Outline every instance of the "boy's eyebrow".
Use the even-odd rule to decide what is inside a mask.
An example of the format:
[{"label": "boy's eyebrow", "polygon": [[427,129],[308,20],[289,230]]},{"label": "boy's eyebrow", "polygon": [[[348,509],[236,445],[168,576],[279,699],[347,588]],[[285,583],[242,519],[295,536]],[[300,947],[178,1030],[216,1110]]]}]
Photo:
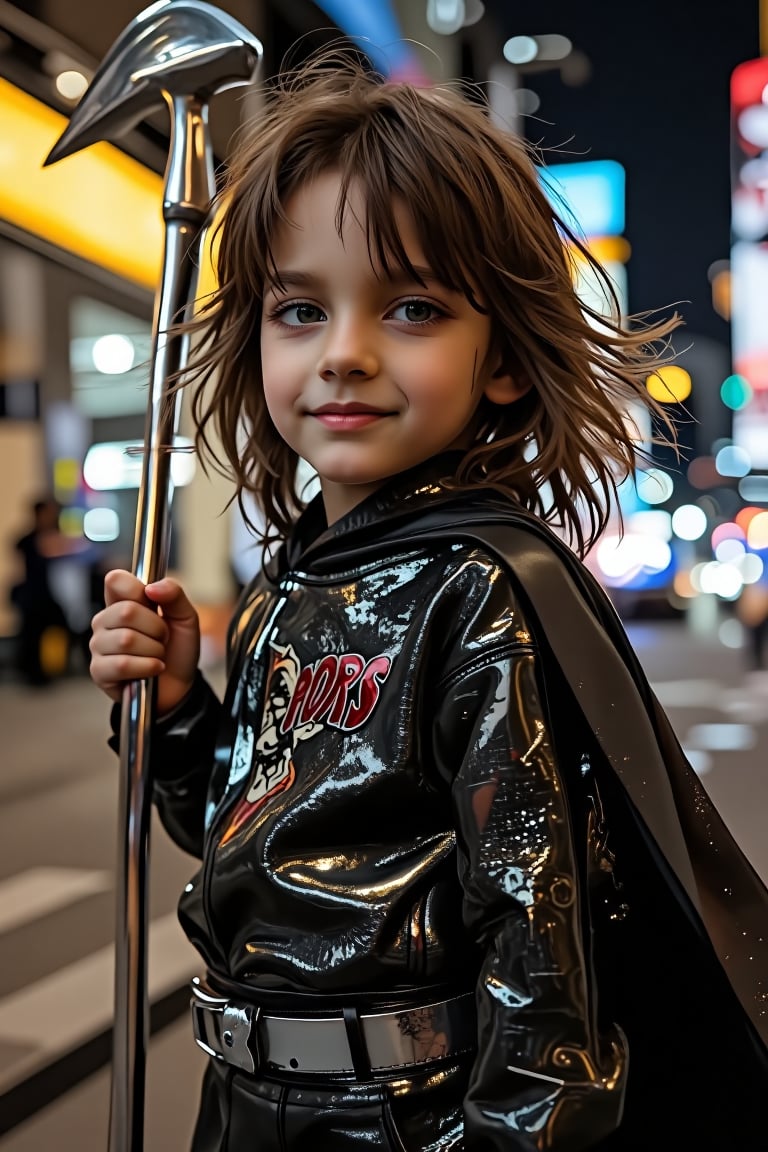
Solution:
[{"label": "boy's eyebrow", "polygon": [[266,279],[265,289],[279,289],[283,287],[299,287],[317,284],[317,277],[310,274],[298,271],[274,269],[273,273]]},{"label": "boy's eyebrow", "polygon": [[[315,286],[323,279],[311,273],[289,269],[282,270],[276,268],[266,281],[265,290],[300,287]],[[413,265],[411,270],[404,268],[399,268],[391,274],[382,278],[395,286],[423,282],[445,284],[429,266]]]},{"label": "boy's eyebrow", "polygon": [[412,265],[411,269],[403,268],[398,269],[397,273],[390,276],[389,279],[394,284],[419,282],[421,281],[442,284],[443,282],[429,266]]}]

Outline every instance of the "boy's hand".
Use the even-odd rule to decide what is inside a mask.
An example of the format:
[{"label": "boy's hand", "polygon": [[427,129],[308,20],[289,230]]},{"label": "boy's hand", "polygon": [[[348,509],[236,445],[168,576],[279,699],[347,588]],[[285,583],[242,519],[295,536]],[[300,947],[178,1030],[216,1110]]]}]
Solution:
[{"label": "boy's hand", "polygon": [[105,608],[93,618],[92,625],[90,674],[95,683],[113,700],[120,700],[126,682],[157,677],[157,714],[161,715],[173,709],[189,691],[194,681],[200,653],[200,634],[198,614],[177,582],[167,577],[145,587],[133,574],[123,570],[112,570],[105,577]]}]

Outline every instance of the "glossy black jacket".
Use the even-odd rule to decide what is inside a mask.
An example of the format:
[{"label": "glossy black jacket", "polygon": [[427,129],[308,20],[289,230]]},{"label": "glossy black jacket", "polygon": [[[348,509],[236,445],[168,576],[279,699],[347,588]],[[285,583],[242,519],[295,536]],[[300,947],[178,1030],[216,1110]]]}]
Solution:
[{"label": "glossy black jacket", "polygon": [[[318,503],[310,508],[270,569],[245,590],[231,629],[228,690],[221,705],[201,678],[181,708],[157,725],[152,762],[155,801],[169,835],[203,863],[179,904],[182,924],[211,970],[255,989],[424,995],[477,988],[478,1044],[463,1105],[466,1151],[550,1149],[677,1147],[721,1147],[724,1135],[743,1150],[767,1149],[756,1111],[728,1086],[733,1075],[690,1046],[699,1029],[689,1012],[709,1012],[711,1041],[738,1045],[747,1097],[765,1084],[761,1059],[720,975],[701,963],[701,936],[635,822],[523,591],[499,556],[471,541],[414,534],[413,524],[438,514],[447,529],[479,501],[441,488],[445,458],[402,477],[327,531]],[[705,1070],[730,1094],[706,1120],[681,1109],[686,1083],[704,1084]],[[697,1001],[699,995],[727,1001],[725,1013]],[[661,1122],[659,1107],[676,1110]]]}]

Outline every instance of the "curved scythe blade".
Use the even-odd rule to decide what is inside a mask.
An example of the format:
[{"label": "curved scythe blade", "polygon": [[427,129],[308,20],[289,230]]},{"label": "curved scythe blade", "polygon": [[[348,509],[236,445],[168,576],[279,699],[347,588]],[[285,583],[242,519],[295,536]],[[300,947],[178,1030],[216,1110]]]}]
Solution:
[{"label": "curved scythe blade", "polygon": [[[208,101],[216,92],[253,80],[262,55],[261,43],[233,18],[201,0],[161,0],[135,17],[112,47],[45,162],[49,165],[101,140],[115,140],[145,116],[167,105],[171,116],[171,138],[162,209],[166,228],[162,275],[155,301],[150,388],[134,547],[134,573],[145,583],[161,578],[167,569],[170,499],[170,457],[178,416],[178,393],[169,396],[169,384],[186,365],[189,341],[168,333],[174,322],[190,313],[195,298],[202,240],[215,184],[207,121]],[[144,1087],[148,1025],[147,976],[147,886],[150,815],[149,754],[155,680],[130,682],[123,693],[120,738],[120,791],[118,881],[116,900],[115,992],[109,1152],[141,1152],[143,1144]]]},{"label": "curved scythe blade", "polygon": [[43,163],[47,166],[99,141],[117,139],[146,116],[163,108],[173,94],[196,95],[205,100],[224,89],[250,82],[258,68],[263,53],[261,42],[233,17],[200,0],[161,0],[136,16],[111,47],[69,120],[69,124]]}]

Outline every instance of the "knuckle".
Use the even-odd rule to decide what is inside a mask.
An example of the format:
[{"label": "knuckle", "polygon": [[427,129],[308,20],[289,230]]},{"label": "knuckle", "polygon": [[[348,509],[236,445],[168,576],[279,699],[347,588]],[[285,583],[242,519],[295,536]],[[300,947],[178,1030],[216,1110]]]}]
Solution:
[{"label": "knuckle", "polygon": [[135,602],[124,600],[119,602],[114,606],[116,622],[120,625],[129,625],[135,620],[136,608]]},{"label": "knuckle", "polygon": [[132,669],[130,656],[123,654],[115,657],[113,663],[114,675],[114,679],[119,680],[126,680],[132,678],[135,674]]},{"label": "knuckle", "polygon": [[137,642],[137,632],[131,628],[125,627],[118,630],[116,638],[119,649],[121,653],[130,653],[134,652]]}]

